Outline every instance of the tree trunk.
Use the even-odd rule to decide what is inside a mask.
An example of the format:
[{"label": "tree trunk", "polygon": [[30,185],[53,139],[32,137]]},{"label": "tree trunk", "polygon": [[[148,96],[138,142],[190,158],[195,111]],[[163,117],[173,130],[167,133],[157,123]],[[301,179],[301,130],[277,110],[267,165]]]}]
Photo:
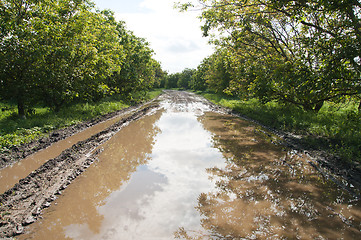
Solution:
[{"label": "tree trunk", "polygon": [[324,103],[324,101],[321,101],[317,103],[305,103],[300,106],[302,106],[304,110],[308,111],[312,111],[313,112],[318,113],[319,111],[322,107]]},{"label": "tree trunk", "polygon": [[20,100],[18,100],[18,114],[20,118],[26,119],[25,108],[24,102]]},{"label": "tree trunk", "polygon": [[314,110],[316,113],[319,112],[319,111],[322,107],[324,103],[324,101],[321,101],[315,105]]},{"label": "tree trunk", "polygon": [[59,104],[55,104],[54,110],[57,114],[60,110],[61,108],[61,105]]}]

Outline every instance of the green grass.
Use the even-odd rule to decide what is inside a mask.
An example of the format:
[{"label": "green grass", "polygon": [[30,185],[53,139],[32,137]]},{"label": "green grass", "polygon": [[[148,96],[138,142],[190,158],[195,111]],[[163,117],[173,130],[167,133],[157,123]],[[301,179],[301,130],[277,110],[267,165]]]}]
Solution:
[{"label": "green grass", "polygon": [[[8,103],[0,103],[0,146],[0,151],[8,151],[10,147],[23,144],[47,135],[51,131],[62,128],[95,118],[95,117],[119,110],[130,106],[129,102],[125,101],[119,96],[113,96],[94,103],[78,103],[65,107],[58,112],[54,112],[47,108],[39,106],[34,108],[35,114],[30,115],[25,119],[18,118],[16,106]],[[163,90],[154,90],[149,92],[146,96],[142,96],[142,100],[148,100],[157,97]],[[2,108],[10,109],[11,110],[1,111]],[[138,99],[139,96],[136,96],[132,99]]]},{"label": "green grass", "polygon": [[348,103],[338,104],[327,102],[318,113],[308,112],[294,106],[288,105],[283,105],[276,102],[270,102],[264,105],[256,99],[252,99],[245,101],[217,94],[209,93],[200,93],[205,97],[215,103],[232,109],[267,126],[280,130],[290,132],[302,136],[303,144],[316,149],[325,150],[338,156],[345,161],[356,161],[361,163],[361,114],[357,113],[358,102],[349,101]]},{"label": "green grass", "polygon": [[161,94],[162,94],[162,93],[164,89],[155,89],[149,92],[148,93],[146,97],[146,101],[147,100],[153,99],[157,97]]}]

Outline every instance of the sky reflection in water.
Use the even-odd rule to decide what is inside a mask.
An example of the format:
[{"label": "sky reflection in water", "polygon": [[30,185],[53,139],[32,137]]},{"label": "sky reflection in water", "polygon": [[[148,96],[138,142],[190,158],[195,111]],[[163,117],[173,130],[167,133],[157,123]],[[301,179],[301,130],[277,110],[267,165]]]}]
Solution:
[{"label": "sky reflection in water", "polygon": [[31,226],[31,233],[19,238],[47,239],[52,236],[57,239],[172,239],[176,236],[212,239],[222,239],[228,237],[238,239],[281,239],[285,238],[316,239],[331,238],[361,239],[361,209],[359,201],[354,201],[344,192],[337,189],[334,184],[322,178],[308,162],[307,158],[292,151],[284,151],[283,147],[271,143],[272,139],[255,125],[235,117],[213,113],[202,114],[207,110],[201,103],[183,104],[173,104],[169,101],[162,101],[164,109],[131,124],[123,129],[103,146],[104,150],[99,157],[100,161],[94,164],[71,184],[53,206],[48,209],[44,215],[44,219]]},{"label": "sky reflection in water", "polygon": [[217,149],[212,147],[212,136],[210,132],[206,131],[198,120],[198,115],[202,113],[198,106],[178,106],[182,109],[175,109],[168,104],[165,111],[159,111],[127,126],[103,146],[104,150],[99,157],[100,161],[93,165],[70,185],[59,199],[45,213],[43,219],[31,226],[29,235],[23,235],[21,239],[33,238],[38,239],[46,239],[51,235],[56,239],[172,239],[180,226],[192,229],[200,229],[200,215],[196,208],[199,195],[203,192],[213,191],[216,181],[210,179],[206,168],[217,167],[223,167],[225,163],[221,152]]},{"label": "sky reflection in water", "polygon": [[210,192],[215,184],[209,180],[206,168],[214,166],[222,167],[222,155],[218,150],[211,147],[211,134],[206,132],[193,113],[172,112],[174,113],[164,113],[156,125],[162,131],[156,136],[152,154],[150,156],[151,160],[145,165],[139,166],[137,170],[132,176],[128,184],[123,190],[115,191],[105,200],[106,204],[98,208],[99,213],[104,216],[101,232],[96,238],[103,235],[108,239],[134,239],[154,237],[156,239],[162,238],[169,239],[178,228],[182,226],[194,229],[200,228],[200,217],[195,208],[199,194],[203,192]]}]

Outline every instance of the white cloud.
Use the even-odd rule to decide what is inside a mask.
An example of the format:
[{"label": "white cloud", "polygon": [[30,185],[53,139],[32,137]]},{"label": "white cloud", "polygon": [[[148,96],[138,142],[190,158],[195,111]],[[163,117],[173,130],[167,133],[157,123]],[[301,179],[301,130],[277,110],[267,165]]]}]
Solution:
[{"label": "white cloud", "polygon": [[197,16],[200,12],[191,12],[181,13],[177,10],[173,8],[174,4],[174,0],[145,0],[138,5],[141,9],[145,9],[148,11],[125,13],[119,12],[115,12],[117,19],[125,21],[129,30],[133,31],[136,36],[145,38],[150,43],[151,47],[155,52],[155,59],[161,62],[164,69],[172,73],[181,71],[186,68],[194,68],[198,66],[202,59],[210,55],[213,51],[211,46],[207,44],[207,39],[202,37],[200,26],[201,24]]},{"label": "white cloud", "polygon": [[169,51],[176,54],[179,53],[188,53],[196,51],[199,49],[199,46],[194,42],[190,40],[179,40],[181,41],[176,41],[170,44],[168,48],[166,49]]}]

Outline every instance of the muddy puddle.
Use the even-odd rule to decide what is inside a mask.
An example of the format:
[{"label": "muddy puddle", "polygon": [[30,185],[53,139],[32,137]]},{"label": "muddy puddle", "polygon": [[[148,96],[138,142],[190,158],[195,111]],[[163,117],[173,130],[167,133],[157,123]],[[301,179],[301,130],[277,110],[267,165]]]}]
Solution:
[{"label": "muddy puddle", "polygon": [[7,190],[14,186],[20,179],[24,178],[43,164],[50,159],[54,158],[61,154],[61,152],[75,144],[80,141],[84,140],[101,131],[105,129],[120,120],[125,116],[118,116],[90,127],[85,130],[78,133],[72,136],[60,141],[53,144],[47,148],[40,151],[31,155],[24,159],[12,165],[0,170],[0,194],[4,193]]},{"label": "muddy puddle", "polygon": [[270,136],[260,128],[237,118],[216,113],[203,113],[209,109],[199,103],[178,103],[163,101],[163,109],[128,125],[102,146],[103,151],[99,156],[99,160],[73,182],[43,215],[43,219],[29,226],[27,234],[17,237],[21,239],[67,239],[172,239],[176,238],[201,239],[361,239],[361,209],[360,202],[354,199],[318,174],[307,162],[307,158],[293,151],[286,150],[274,143],[277,139]]}]

